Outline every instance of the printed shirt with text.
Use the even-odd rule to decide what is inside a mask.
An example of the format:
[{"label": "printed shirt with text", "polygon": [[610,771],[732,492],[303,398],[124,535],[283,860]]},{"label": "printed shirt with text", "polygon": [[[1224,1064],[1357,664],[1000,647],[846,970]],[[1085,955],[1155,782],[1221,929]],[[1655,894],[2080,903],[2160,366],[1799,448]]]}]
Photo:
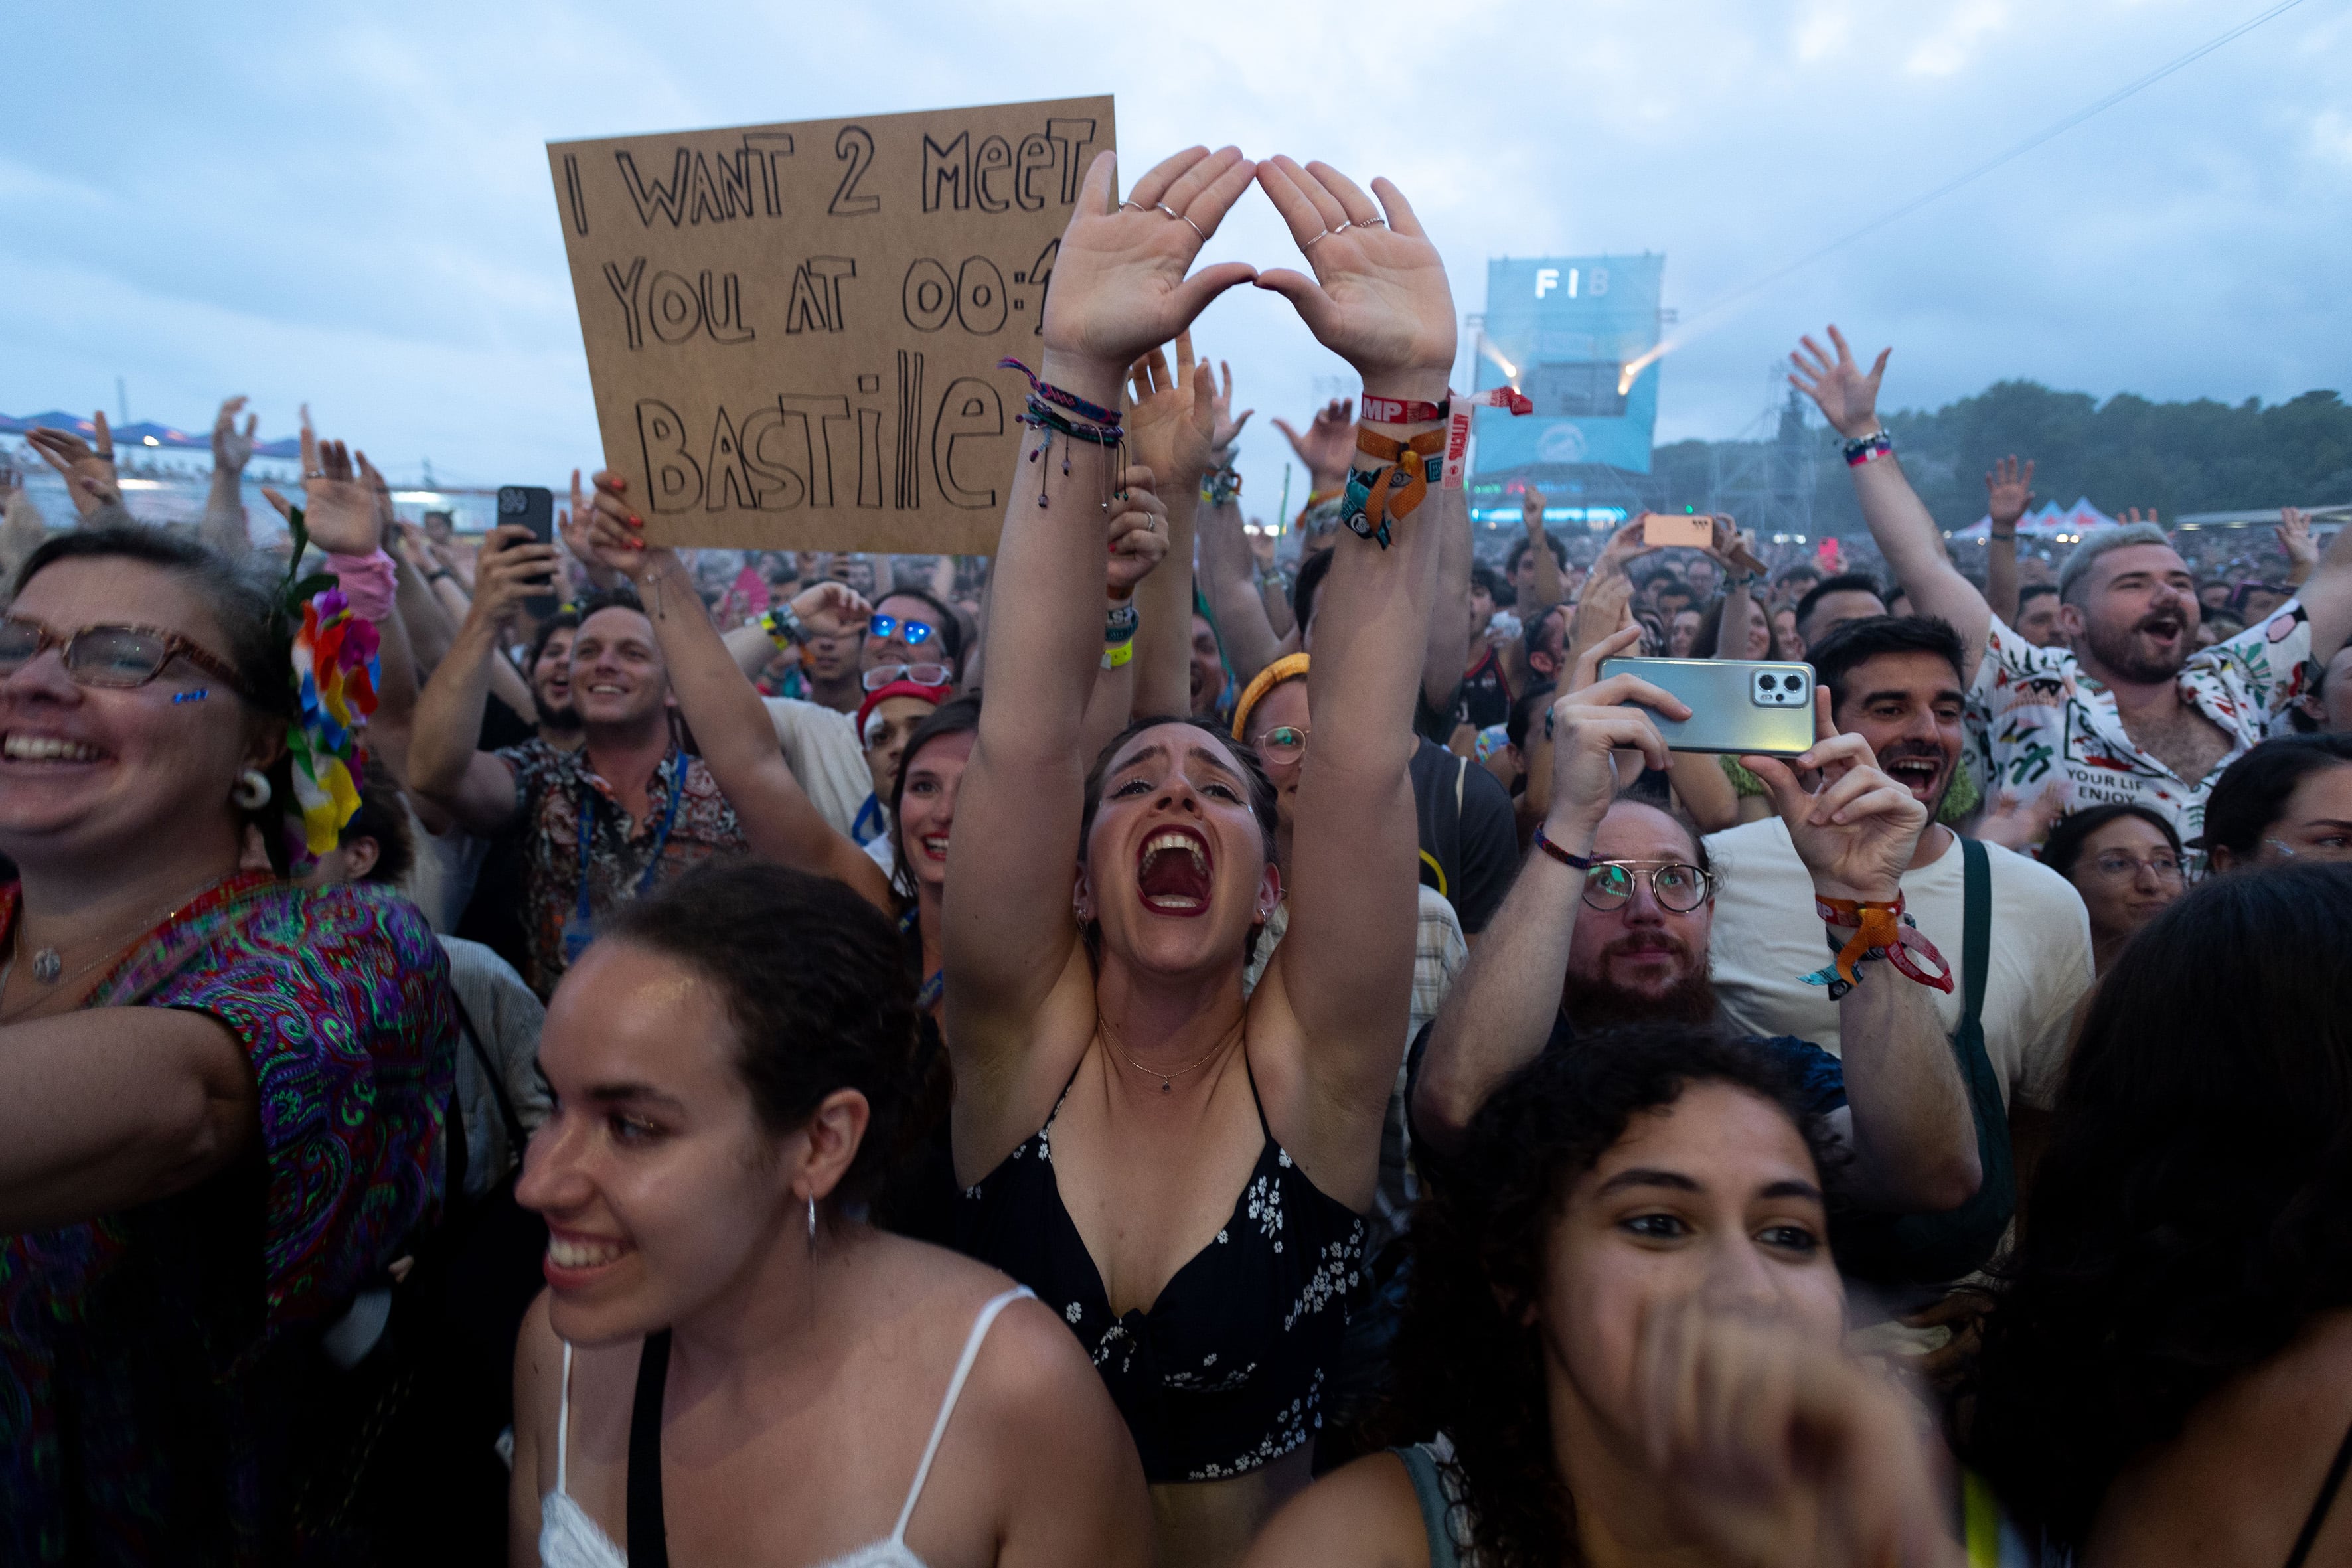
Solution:
[{"label": "printed shirt with text", "polygon": [[683,772],[683,793],[654,883],[657,887],[712,856],[743,854],[750,848],[732,809],[703,760],[671,748],[649,784],[647,811],[642,819],[630,820],[609,784],[591,768],[584,750],[566,753],[537,739],[494,753],[511,765],[519,796],[515,826],[526,835],[527,883],[521,898],[526,944],[524,977],[542,999],[549,998],[566,968],[563,931],[576,910],[580,885],[579,811],[593,800],[587,881],[592,915],[600,921],[615,904],[635,899],[668,802],[667,781]]},{"label": "printed shirt with text", "polygon": [[2271,721],[2305,689],[2312,632],[2300,602],[2289,602],[2253,628],[2191,657],[2178,678],[2180,695],[2231,738],[2231,750],[2202,780],[2183,781],[2159,760],[2137,748],[2124,727],[2113,695],[2101,681],[2083,673],[2070,648],[2035,647],[1999,618],[1991,617],[1983,658],[1969,695],[1968,713],[1990,799],[2002,793],[2032,796],[2055,777],[2067,784],[2069,811],[2105,804],[2138,803],[2167,816],[2185,841],[2200,835],[2209,791],[2225,768],[2264,738]]}]

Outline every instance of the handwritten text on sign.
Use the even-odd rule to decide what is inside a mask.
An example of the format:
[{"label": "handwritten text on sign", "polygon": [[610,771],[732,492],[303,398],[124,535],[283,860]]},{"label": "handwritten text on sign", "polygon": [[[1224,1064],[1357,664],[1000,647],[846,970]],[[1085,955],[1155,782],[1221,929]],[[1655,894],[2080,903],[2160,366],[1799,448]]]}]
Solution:
[{"label": "handwritten text on sign", "polygon": [[549,144],[607,465],[626,476],[652,538],[671,544],[980,553],[993,550],[1020,441],[1023,382],[995,363],[1009,355],[1035,363],[1045,289],[1087,164],[1114,141],[1112,100],[1100,98]]}]

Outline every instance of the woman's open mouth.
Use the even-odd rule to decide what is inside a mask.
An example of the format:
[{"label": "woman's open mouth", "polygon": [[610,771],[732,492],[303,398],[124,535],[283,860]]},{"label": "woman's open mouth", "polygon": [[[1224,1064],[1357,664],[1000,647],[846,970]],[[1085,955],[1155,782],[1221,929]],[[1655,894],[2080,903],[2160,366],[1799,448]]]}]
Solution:
[{"label": "woman's open mouth", "polygon": [[1207,839],[1195,829],[1171,827],[1155,831],[1144,843],[1138,858],[1138,890],[1146,908],[1153,912],[1181,917],[1198,916],[1208,910],[1213,884],[1213,858]]},{"label": "woman's open mouth", "polygon": [[576,1289],[592,1282],[633,1250],[628,1245],[613,1238],[562,1232],[551,1227],[542,1267],[543,1277],[557,1289]]},{"label": "woman's open mouth", "polygon": [[105,760],[107,753],[100,748],[64,737],[34,734],[12,730],[0,738],[0,756],[9,762],[48,764],[93,763]]}]

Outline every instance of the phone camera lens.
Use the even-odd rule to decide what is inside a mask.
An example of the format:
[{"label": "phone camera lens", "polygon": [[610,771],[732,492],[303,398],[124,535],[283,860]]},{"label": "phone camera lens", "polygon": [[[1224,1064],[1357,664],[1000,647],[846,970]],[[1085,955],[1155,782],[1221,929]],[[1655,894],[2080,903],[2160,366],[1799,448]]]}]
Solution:
[{"label": "phone camera lens", "polygon": [[1759,685],[1760,689],[1767,692],[1776,689],[1777,680],[1773,675],[1767,673],[1759,677]]}]

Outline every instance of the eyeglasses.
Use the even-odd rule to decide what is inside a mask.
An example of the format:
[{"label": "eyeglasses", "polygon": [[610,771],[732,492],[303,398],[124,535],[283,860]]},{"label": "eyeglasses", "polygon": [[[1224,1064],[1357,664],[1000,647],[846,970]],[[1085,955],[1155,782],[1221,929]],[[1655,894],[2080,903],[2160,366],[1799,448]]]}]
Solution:
[{"label": "eyeglasses", "polygon": [[2104,879],[2118,882],[2136,879],[2141,868],[2148,869],[2160,882],[2176,883],[2183,880],[2184,869],[2179,858],[2168,854],[2156,854],[2144,859],[2123,852],[2109,852],[2098,856],[2093,863],[2095,870]]},{"label": "eyeglasses", "polygon": [[1302,758],[1307,749],[1310,731],[1304,728],[1286,725],[1274,727],[1264,732],[1255,744],[1262,759],[1270,763],[1285,766],[1295,764]]},{"label": "eyeglasses", "polygon": [[1652,893],[1662,908],[1676,913],[1692,912],[1713,899],[1716,884],[1713,875],[1696,866],[1680,862],[1603,861],[1595,863],[1587,873],[1582,900],[1586,906],[1600,911],[1622,908],[1632,897],[1637,875],[1647,867]]},{"label": "eyeglasses", "polygon": [[236,668],[180,634],[159,628],[118,624],[94,625],[61,634],[29,617],[0,616],[0,679],[12,675],[52,647],[59,647],[65,670],[79,685],[107,689],[134,689],[154,681],[174,657],[183,658],[222,681],[241,696],[251,696]]},{"label": "eyeglasses", "polygon": [[904,681],[925,686],[941,686],[949,683],[950,672],[946,666],[935,663],[887,665],[864,672],[861,678],[863,689],[871,693],[895,682]]},{"label": "eyeglasses", "polygon": [[886,640],[897,633],[908,647],[916,647],[929,641],[937,629],[929,623],[909,618],[904,619],[887,615],[876,614],[869,617],[868,629],[870,636]]}]

